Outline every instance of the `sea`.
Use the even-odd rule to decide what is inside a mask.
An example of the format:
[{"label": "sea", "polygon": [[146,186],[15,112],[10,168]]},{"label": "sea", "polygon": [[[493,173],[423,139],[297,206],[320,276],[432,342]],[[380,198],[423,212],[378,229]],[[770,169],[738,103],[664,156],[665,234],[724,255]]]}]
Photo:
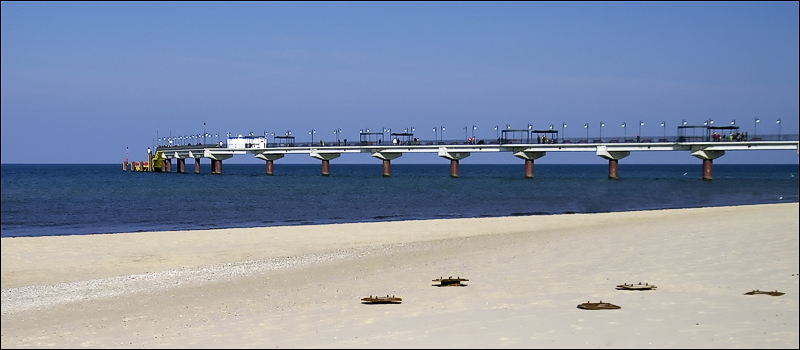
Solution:
[{"label": "sea", "polygon": [[331,164],[329,176],[322,176],[320,164],[281,164],[276,162],[273,175],[266,175],[265,164],[224,164],[222,174],[212,174],[210,164],[201,164],[201,173],[195,174],[193,166],[187,166],[187,173],[123,172],[121,164],[3,164],[1,169],[2,192],[0,222],[2,237],[24,237],[105,234],[174,230],[190,230],[413,220],[594,213],[798,202],[800,173],[796,164],[760,165],[714,164],[712,181],[702,181],[702,164],[673,164],[663,165],[619,164],[619,180],[609,180],[607,164],[536,164],[534,178],[525,178],[524,164],[460,164],[458,177],[450,177],[450,164],[392,164],[390,177],[384,177],[382,164]]}]

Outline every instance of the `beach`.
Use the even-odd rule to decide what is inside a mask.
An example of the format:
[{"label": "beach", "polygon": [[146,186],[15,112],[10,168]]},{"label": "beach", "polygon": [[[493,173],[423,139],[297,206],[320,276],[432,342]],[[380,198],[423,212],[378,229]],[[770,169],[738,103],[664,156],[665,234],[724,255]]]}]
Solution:
[{"label": "beach", "polygon": [[[798,203],[623,212],[429,220],[66,236],[2,238],[2,348],[521,348],[798,348],[800,251]],[[582,310],[578,304],[603,301],[622,307],[614,310]],[[377,295],[403,298],[401,303],[367,304],[360,299]],[[468,279],[463,286],[441,287],[433,280],[450,276]],[[658,286],[653,290],[617,290],[617,285],[641,282]],[[744,294],[754,290],[784,292],[782,296]]]}]

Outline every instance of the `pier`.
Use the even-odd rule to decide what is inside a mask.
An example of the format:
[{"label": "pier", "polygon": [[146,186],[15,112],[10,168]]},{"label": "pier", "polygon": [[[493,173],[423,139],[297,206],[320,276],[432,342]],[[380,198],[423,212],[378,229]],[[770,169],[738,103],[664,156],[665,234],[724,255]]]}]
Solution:
[{"label": "pier", "polygon": [[[200,158],[210,158],[212,174],[222,174],[222,161],[237,155],[252,155],[266,162],[266,175],[274,175],[276,161],[286,156],[305,155],[321,160],[321,175],[329,177],[331,170],[331,161],[347,153],[365,154],[382,160],[383,176],[391,176],[391,161],[407,153],[432,153],[450,161],[450,177],[459,177],[459,162],[474,153],[493,153],[508,152],[524,161],[525,178],[534,178],[534,161],[547,155],[563,152],[591,152],[609,162],[608,179],[619,179],[619,162],[634,152],[674,151],[683,152],[702,160],[702,180],[713,180],[713,162],[728,151],[777,150],[800,150],[797,134],[783,135],[764,135],[750,139],[721,139],[711,134],[711,128],[704,127],[700,136],[690,135],[686,131],[696,127],[688,126],[676,136],[652,138],[630,138],[610,137],[594,139],[584,138],[558,139],[556,130],[502,130],[502,136],[494,140],[420,140],[409,133],[391,134],[389,139],[384,140],[381,133],[362,133],[359,141],[296,143],[293,136],[277,136],[269,143],[266,136],[229,136],[226,142],[219,141],[213,144],[159,145],[153,153],[148,149],[147,166],[139,171],[172,172],[172,159],[177,161],[177,173],[186,173],[186,159],[194,159],[195,173],[200,173]],[[129,165],[126,161],[122,167],[127,171]],[[136,170],[131,163],[131,171]]]}]

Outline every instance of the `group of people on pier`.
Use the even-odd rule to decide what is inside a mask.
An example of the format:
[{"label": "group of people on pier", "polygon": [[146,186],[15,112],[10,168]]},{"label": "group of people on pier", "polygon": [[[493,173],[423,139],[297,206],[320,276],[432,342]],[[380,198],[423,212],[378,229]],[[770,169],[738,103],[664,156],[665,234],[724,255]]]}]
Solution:
[{"label": "group of people on pier", "polygon": [[712,135],[712,141],[748,141],[748,132],[738,132],[727,135],[724,133],[720,133],[714,132]]}]

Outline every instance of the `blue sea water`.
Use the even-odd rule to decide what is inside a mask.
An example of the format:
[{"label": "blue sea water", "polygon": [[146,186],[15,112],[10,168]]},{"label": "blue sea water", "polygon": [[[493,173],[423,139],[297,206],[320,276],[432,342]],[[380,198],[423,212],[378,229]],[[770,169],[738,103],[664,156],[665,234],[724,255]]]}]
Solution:
[{"label": "blue sea water", "polygon": [[321,165],[275,164],[275,175],[267,177],[265,166],[254,164],[226,164],[221,175],[211,174],[210,164],[202,164],[201,173],[172,173],[123,172],[120,165],[49,165],[2,164],[2,211],[0,216],[2,237],[104,234],[127,232],[319,224],[427,219],[610,212],[658,209],[798,202],[800,173],[797,165],[714,165],[713,181],[702,181],[702,165],[619,165],[619,180],[608,180],[608,165],[562,165],[536,164],[534,179],[525,179],[522,164],[491,165],[461,164],[458,178],[451,178],[449,164],[392,164],[392,177],[383,177],[381,164],[331,164],[331,176],[321,176]]}]

